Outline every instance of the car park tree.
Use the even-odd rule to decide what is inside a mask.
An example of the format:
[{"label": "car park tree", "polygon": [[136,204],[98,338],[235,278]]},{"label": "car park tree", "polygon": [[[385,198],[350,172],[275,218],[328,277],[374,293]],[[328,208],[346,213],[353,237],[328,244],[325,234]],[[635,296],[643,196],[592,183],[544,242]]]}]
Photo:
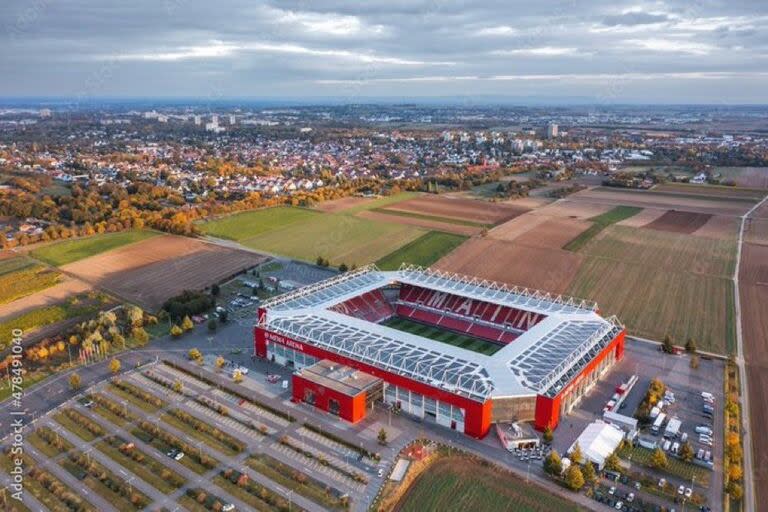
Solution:
[{"label": "car park tree", "polygon": [[189,359],[193,360],[197,360],[203,357],[200,351],[196,348],[191,348],[188,353]]},{"label": "car park tree", "polygon": [[728,484],[727,491],[731,498],[736,500],[740,500],[743,496],[743,489],[741,485],[733,481]]},{"label": "car park tree", "polygon": [[668,463],[666,455],[661,448],[656,448],[651,456],[650,462],[652,467],[657,468],[662,468],[666,467]]},{"label": "car park tree", "polygon": [[562,472],[562,462],[561,458],[559,454],[556,450],[552,450],[547,456],[544,461],[544,471],[554,476],[559,476]]},{"label": "car park tree", "polygon": [[663,352],[670,354],[674,352],[674,346],[671,337],[668,335],[666,335],[663,340],[662,347]]},{"label": "car park tree", "polygon": [[215,363],[216,368],[219,369],[223,368],[226,362],[226,360],[221,356],[217,356]]},{"label": "car park tree", "polygon": [[585,480],[588,484],[593,484],[597,482],[597,474],[595,470],[594,466],[590,461],[586,461],[583,467],[582,473]]},{"label": "car park tree", "polygon": [[149,335],[143,327],[134,327],[132,330],[131,335],[136,342],[140,345],[146,344],[149,340]]},{"label": "car park tree", "polygon": [[178,337],[182,335],[183,334],[183,330],[178,325],[174,324],[171,328],[170,330],[170,334],[174,337]]},{"label": "car park tree", "polygon": [[383,428],[381,428],[378,433],[378,434],[377,438],[380,445],[386,445],[388,436],[386,430]]},{"label": "car park tree", "polygon": [[578,491],[580,489],[584,486],[585,480],[581,470],[578,465],[574,464],[567,469],[566,475],[566,482],[570,489],[574,491]]},{"label": "car park tree", "polygon": [[681,445],[680,450],[680,456],[684,461],[689,462],[693,459],[694,455],[694,451],[690,443],[687,441]]},{"label": "car park tree", "polygon": [[188,315],[183,318],[182,322],[181,327],[184,331],[188,331],[194,328],[194,324]]},{"label": "car park tree", "polygon": [[109,366],[110,370],[113,374],[117,374],[120,370],[121,368],[121,364],[119,360],[115,358],[113,359],[112,359]]},{"label": "car park tree", "polygon": [[621,471],[620,459],[616,453],[612,453],[607,457],[605,461],[605,465],[606,469],[613,471]]},{"label": "car park tree", "polygon": [[545,443],[550,444],[553,440],[553,434],[552,430],[548,425],[544,430],[543,435],[543,439]]},{"label": "car park tree", "polygon": [[577,464],[581,464],[585,461],[580,447],[577,441],[570,454],[570,457],[573,463]]},{"label": "car park tree", "polygon": [[81,384],[81,379],[78,373],[72,373],[69,378],[69,382],[70,388],[74,390],[78,390],[80,388]]},{"label": "car park tree", "polygon": [[242,382],[244,377],[243,376],[242,372],[238,369],[233,372],[233,381],[236,383],[240,383]]},{"label": "car park tree", "polygon": [[695,354],[697,350],[697,345],[694,339],[692,338],[688,338],[688,339],[685,346],[686,351],[691,354]]}]

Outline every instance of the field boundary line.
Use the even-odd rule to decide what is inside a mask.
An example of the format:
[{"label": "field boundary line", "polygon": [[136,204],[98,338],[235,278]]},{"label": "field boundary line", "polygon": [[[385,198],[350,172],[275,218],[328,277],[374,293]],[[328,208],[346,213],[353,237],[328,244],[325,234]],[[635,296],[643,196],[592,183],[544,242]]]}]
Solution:
[{"label": "field boundary line", "polygon": [[743,470],[744,482],[744,496],[743,503],[745,512],[753,512],[755,508],[753,461],[750,421],[749,393],[744,356],[742,320],[740,295],[739,276],[744,235],[746,222],[750,215],[768,200],[768,194],[742,216],[737,247],[737,254],[733,277],[735,298],[734,302],[736,321],[736,333],[737,349],[736,360],[742,392],[742,426],[742,441],[747,449],[743,450],[744,454],[744,466]]}]

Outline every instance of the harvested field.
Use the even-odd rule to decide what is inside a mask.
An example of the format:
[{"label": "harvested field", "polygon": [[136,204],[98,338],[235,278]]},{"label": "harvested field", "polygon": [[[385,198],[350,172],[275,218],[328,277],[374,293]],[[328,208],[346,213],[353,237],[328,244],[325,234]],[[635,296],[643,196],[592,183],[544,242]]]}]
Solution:
[{"label": "harvested field", "polygon": [[756,218],[750,217],[747,221],[745,229],[745,241],[750,243],[762,245],[768,245],[768,219]]},{"label": "harvested field", "polygon": [[644,226],[646,229],[650,229],[675,233],[683,233],[690,234],[702,227],[709,221],[712,215],[699,213],[670,210],[652,222]]},{"label": "harvested field", "polygon": [[563,199],[542,208],[529,212],[533,215],[543,215],[553,217],[587,219],[598,216],[612,209],[612,205],[608,204],[595,204],[584,201],[573,201],[569,199]]},{"label": "harvested field", "polygon": [[374,200],[372,199],[357,197],[345,197],[343,198],[321,202],[314,207],[322,212],[331,213],[336,213],[353,207],[359,205],[364,205]]},{"label": "harvested field", "polygon": [[412,226],[466,236],[472,236],[481,232],[482,228],[474,226],[443,222],[427,219],[408,216],[386,214],[384,210],[374,211],[367,210],[360,212],[355,216],[375,221],[395,223]]},{"label": "harvested field", "polygon": [[540,226],[551,219],[543,215],[534,215],[534,212],[528,212],[495,227],[488,231],[488,237],[500,240],[512,241],[532,230],[536,230]]},{"label": "harvested field", "polygon": [[533,288],[556,293],[562,293],[566,291],[577,272],[582,260],[582,256],[568,251],[525,246],[512,242],[495,240],[488,238],[472,238],[451,253],[437,262],[434,267],[440,269],[520,286]]},{"label": "harvested field", "polygon": [[714,185],[698,184],[674,183],[668,183],[653,187],[653,192],[679,193],[696,196],[724,198],[731,198],[737,200],[755,201],[761,199],[766,193],[762,190],[738,187],[734,187]]},{"label": "harvested field", "polygon": [[615,225],[609,227],[585,246],[579,253],[589,256],[608,259],[629,264],[651,267],[655,269],[686,272],[730,278],[734,272],[736,247],[735,241],[718,240],[660,231],[630,228]]},{"label": "harvested field", "polygon": [[699,197],[685,194],[663,193],[655,193],[651,191],[635,191],[627,189],[616,189],[605,187],[591,189],[570,195],[568,200],[579,203],[590,203],[594,205],[622,205],[635,206],[643,208],[658,208],[667,210],[671,209],[717,215],[742,215],[751,208],[751,201],[734,201],[727,199],[707,197]]},{"label": "harvested field", "polygon": [[615,224],[622,226],[637,228],[645,226],[651,223],[666,213],[664,209],[646,208],[639,213]]},{"label": "harvested field", "polygon": [[692,233],[694,236],[698,236],[723,240],[737,240],[740,224],[740,219],[736,217],[724,216],[712,216],[709,221],[700,228]]},{"label": "harvested field", "polygon": [[101,288],[152,311],[157,311],[164,301],[184,291],[201,289],[266,260],[264,256],[245,251],[215,245],[184,237],[164,235],[126,246],[64,266],[62,270],[96,287]]},{"label": "harvested field", "polygon": [[470,222],[480,225],[494,225],[508,220],[524,213],[527,209],[514,206],[504,203],[493,203],[484,201],[444,196],[424,196],[398,203],[394,205],[387,206],[384,210],[390,210],[429,216],[438,218],[453,219]]},{"label": "harvested field", "polygon": [[750,399],[750,419],[753,444],[756,498],[759,504],[768,498],[768,431],[764,428],[768,420],[768,395],[764,392],[768,387],[768,314],[768,246],[744,243],[740,271],[740,286],[744,348],[744,354]]},{"label": "harvested field", "polygon": [[548,219],[543,223],[516,238],[515,242],[526,246],[557,249],[560,249],[573,239],[591,226],[590,222],[584,220],[574,219]]}]

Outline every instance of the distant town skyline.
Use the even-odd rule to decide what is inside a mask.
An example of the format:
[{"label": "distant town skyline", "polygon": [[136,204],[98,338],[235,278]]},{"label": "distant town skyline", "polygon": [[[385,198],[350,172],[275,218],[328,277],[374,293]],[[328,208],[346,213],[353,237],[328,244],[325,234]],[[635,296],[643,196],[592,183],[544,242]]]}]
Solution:
[{"label": "distant town skyline", "polygon": [[600,103],[689,103],[734,104],[768,103],[768,3],[760,1],[553,1],[446,2],[368,1],[359,3],[290,1],[286,2],[169,0],[124,3],[87,0],[56,3],[45,0],[11,0],[0,5],[0,40],[4,49],[0,56],[0,97],[58,96],[84,99],[105,97],[302,98],[330,97],[351,102],[367,98],[474,97],[573,98]]}]

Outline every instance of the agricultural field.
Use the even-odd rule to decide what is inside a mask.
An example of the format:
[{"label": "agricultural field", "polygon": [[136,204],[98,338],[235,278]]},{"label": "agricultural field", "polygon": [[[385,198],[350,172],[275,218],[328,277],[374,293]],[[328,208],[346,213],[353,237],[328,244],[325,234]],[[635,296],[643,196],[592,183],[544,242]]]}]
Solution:
[{"label": "agricultural field", "polygon": [[431,231],[394,251],[376,262],[377,266],[384,270],[394,270],[400,267],[401,263],[407,263],[426,267],[431,265],[442,257],[451,252],[465,241],[467,237],[453,234]]},{"label": "agricultural field", "polygon": [[254,237],[273,230],[283,229],[292,224],[308,221],[321,214],[312,210],[290,207],[276,207],[237,213],[198,224],[203,233],[215,237],[239,241]]},{"label": "agricultural field", "polygon": [[134,230],[130,231],[103,234],[81,239],[69,240],[54,243],[32,250],[30,255],[35,258],[54,266],[61,266],[120,247],[151,238],[157,236],[158,232],[147,230]]},{"label": "agricultural field", "polygon": [[666,183],[655,186],[652,190],[656,192],[672,193],[717,198],[728,198],[728,199],[749,201],[753,202],[760,199],[766,194],[765,190],[753,188],[724,186],[720,185],[697,184],[677,183]]},{"label": "agricultural field", "polygon": [[572,251],[577,251],[583,247],[599,233],[611,225],[629,218],[639,213],[641,209],[636,207],[624,206],[616,206],[610,210],[588,220],[592,222],[592,225],[577,236],[564,245],[563,248]]},{"label": "agricultural field", "polygon": [[250,252],[216,245],[189,238],[170,235],[154,237],[64,266],[62,269],[84,281],[152,311],[156,311],[168,298],[175,296],[185,290],[198,290],[219,282],[240,272],[264,262],[266,257]]},{"label": "agricultural field", "polygon": [[0,304],[6,304],[49,288],[57,284],[62,277],[60,273],[38,264],[28,258],[21,256],[0,261]]},{"label": "agricultural field", "polygon": [[506,221],[524,213],[529,210],[506,203],[494,203],[451,196],[433,196],[420,197],[401,202],[381,209],[382,212],[404,215],[412,215],[438,221],[449,222],[456,222],[479,226],[492,226]]},{"label": "agricultural field", "polygon": [[448,330],[422,324],[406,318],[398,317],[394,317],[383,322],[382,325],[398,330],[424,337],[461,348],[487,355],[492,355],[502,348],[502,346],[488,341],[452,332]]},{"label": "agricultural field", "polygon": [[460,223],[451,219],[436,220],[432,217],[409,214],[401,214],[381,209],[363,211],[357,214],[358,217],[376,221],[390,222],[404,225],[415,226],[421,228],[466,236],[473,236],[481,233],[483,228],[478,225],[464,223]]},{"label": "agricultural field", "polygon": [[567,200],[579,203],[585,202],[597,205],[610,206],[623,205],[644,208],[654,208],[666,210],[677,210],[695,212],[716,215],[740,216],[750,209],[753,200],[722,198],[690,194],[648,191],[602,187],[598,187],[573,194]]},{"label": "agricultural field", "polygon": [[441,270],[454,272],[499,282],[557,293],[565,293],[577,272],[582,260],[582,255],[566,250],[526,246],[512,242],[493,239],[486,237],[470,239],[436,263],[433,267]]},{"label": "agricultural field", "polygon": [[344,214],[337,214],[310,212],[311,217],[306,217],[300,222],[294,222],[280,229],[272,229],[257,236],[241,240],[242,244],[253,249],[273,254],[277,254],[313,263],[320,256],[329,260],[331,264],[361,265],[377,261],[391,252],[423,235],[426,231],[417,227],[385,222],[379,222]]},{"label": "agricultural field", "polygon": [[733,289],[731,278],[735,263],[735,241],[713,239],[616,225],[610,227],[586,245],[579,253],[585,259],[568,290],[567,294],[596,301],[605,314],[616,314],[627,326],[631,334],[657,340],[668,334],[681,346],[691,336],[702,350],[726,353],[734,348],[734,330]]},{"label": "agricultural field", "polygon": [[421,512],[429,510],[437,510],[445,512],[461,512],[481,510],[520,512],[577,511],[580,507],[557,496],[550,491],[532,484],[523,482],[519,477],[488,464],[484,464],[472,458],[457,456],[446,456],[433,463],[418,477],[395,508],[396,512]]},{"label": "agricultural field", "polygon": [[683,233],[690,234],[696,231],[702,227],[712,218],[712,214],[706,214],[690,212],[684,212],[671,210],[666,212],[656,219],[644,226],[647,229],[677,233]]},{"label": "agricultural field", "polygon": [[317,208],[322,211],[331,212],[342,212],[349,215],[355,215],[361,212],[389,206],[400,202],[419,197],[421,194],[417,192],[402,192],[392,195],[373,198],[344,198],[319,204]]},{"label": "agricultural field", "polygon": [[714,172],[722,174],[723,179],[733,179],[737,186],[746,187],[751,187],[768,189],[768,168],[764,167],[715,167]]}]

